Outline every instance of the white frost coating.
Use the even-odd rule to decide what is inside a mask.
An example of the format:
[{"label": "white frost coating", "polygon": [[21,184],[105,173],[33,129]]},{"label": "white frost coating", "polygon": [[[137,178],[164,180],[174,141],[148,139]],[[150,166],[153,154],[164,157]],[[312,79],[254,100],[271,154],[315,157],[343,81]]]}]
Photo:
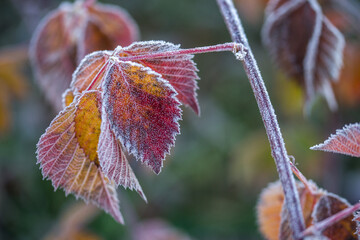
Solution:
[{"label": "white frost coating", "polygon": [[114,181],[116,185],[122,185],[125,189],[128,188],[132,190],[135,189],[144,200],[146,202],[148,202],[139,183],[130,165],[127,160],[125,155],[122,150],[120,142],[116,138],[110,127],[107,115],[104,106],[102,106],[102,116],[101,131],[99,139],[98,148],[98,154],[100,165],[104,173],[109,179]]},{"label": "white frost coating", "polygon": [[[180,133],[180,130],[178,121],[181,120],[181,115],[182,111],[179,107],[180,103],[176,97],[177,93],[173,87],[169,83],[169,82],[162,78],[162,76],[148,67],[146,67],[138,63],[128,61],[124,62],[121,61],[120,64],[115,64],[109,68],[109,70],[107,74],[104,78],[102,85],[103,93],[103,103],[104,107],[103,111],[106,112],[108,118],[113,132],[120,141],[122,145],[126,148],[127,152],[135,156],[137,160],[145,163],[150,166],[149,159],[144,159],[144,152],[137,147],[140,145],[144,145],[144,143],[139,143],[137,139],[131,136],[133,130],[128,127],[126,129],[122,129],[113,122],[112,122],[110,117],[117,114],[109,109],[111,109],[110,103],[110,99],[115,96],[111,96],[108,89],[112,83],[113,79],[116,79],[114,75],[121,79],[123,83],[128,85],[131,83],[127,81],[132,77],[129,75],[125,75],[124,76],[125,72],[121,70],[127,67],[124,66],[128,65],[128,67],[136,67],[140,69],[148,75],[153,75],[157,80],[166,90],[171,92],[171,98],[177,104],[173,107],[177,108],[179,114],[179,118],[175,113],[172,122],[174,123],[177,130],[170,133],[165,133],[170,137],[166,139],[165,146],[160,146],[166,148],[161,159],[155,159],[161,162],[159,168],[161,170],[163,163],[164,158],[165,160],[165,155],[170,153],[170,149],[175,143],[175,136]],[[132,117],[138,117],[134,115],[137,109],[135,98],[129,91],[130,100],[133,103],[132,106],[134,110]],[[128,109],[124,109],[123,111],[130,111]],[[123,109],[119,109],[116,111],[121,111]],[[144,121],[144,118],[139,121]],[[130,121],[131,124],[131,118]]]},{"label": "white frost coating", "polygon": [[323,16],[320,7],[316,1],[309,0],[310,5],[315,13],[315,22],[312,36],[311,37],[307,46],[306,53],[305,57],[303,61],[304,69],[304,78],[306,89],[307,95],[309,99],[313,99],[315,92],[315,73],[318,67],[316,63],[317,61],[317,56],[320,50],[320,39],[322,32],[322,26]]},{"label": "white frost coating", "polygon": [[278,169],[280,180],[284,187],[285,197],[285,203],[288,209],[290,216],[290,224],[295,234],[300,234],[305,227],[301,209],[300,201],[296,192],[295,182],[288,162],[289,160],[277,121],[276,117],[263,81],[255,59],[252,53],[239,18],[231,0],[218,0],[218,2],[228,28],[231,33],[232,40],[243,44],[249,49],[248,54],[249,55],[244,63],[249,80],[253,89],[268,136],[272,151],[272,154]]},{"label": "white frost coating", "polygon": [[323,78],[321,82],[320,90],[319,90],[325,98],[331,111],[335,111],[338,109],[338,105],[333,91],[330,83],[328,79],[327,78]]},{"label": "white frost coating", "polygon": [[333,71],[332,76],[332,80],[334,81],[338,81],[340,73],[340,70],[343,64],[343,53],[345,46],[345,39],[344,37],[336,27],[325,17],[324,18],[324,23],[325,25],[333,36],[333,39],[331,47],[333,47],[332,51],[331,52],[331,58],[333,61],[333,63],[328,69]]},{"label": "white frost coating", "polygon": [[336,130],[336,134],[332,134],[325,142],[314,146],[309,149],[315,150],[319,150],[329,152],[339,153],[348,155],[356,157],[360,157],[360,123],[356,123],[352,124],[346,125],[341,129]]},{"label": "white frost coating", "polygon": [[[247,52],[246,53],[245,48],[243,44],[236,44],[238,45],[234,45],[233,52],[233,53],[235,56],[237,60],[243,61],[245,59]],[[239,48],[239,49],[237,48],[238,46]]]},{"label": "white frost coating", "polygon": [[124,48],[124,51],[135,51],[140,49],[144,51],[141,51],[146,53],[152,52],[160,52],[176,50],[180,48],[180,44],[176,45],[175,44],[160,40],[152,40],[150,41],[143,41],[135,42],[128,46]]},{"label": "white frost coating", "polygon": [[[306,94],[307,98],[306,103],[306,109],[309,110],[310,102],[312,102],[316,92],[320,92],[327,100],[329,107],[333,111],[337,109],[337,103],[328,81],[337,81],[339,77],[340,71],[342,64],[342,55],[345,44],[344,36],[333,26],[323,14],[319,5],[315,0],[299,0],[284,2],[281,6],[276,9],[276,5],[279,2],[275,0],[270,2],[267,11],[267,19],[264,25],[262,32],[263,41],[271,51],[271,52],[276,58],[277,53],[272,46],[274,43],[270,34],[276,23],[286,21],[286,17],[290,17],[293,12],[306,4],[307,7],[315,13],[315,22],[311,37],[307,44],[305,57],[304,57],[302,65],[298,67],[303,69],[304,74],[302,77],[305,83]],[[291,55],[296,53],[287,53]]]}]

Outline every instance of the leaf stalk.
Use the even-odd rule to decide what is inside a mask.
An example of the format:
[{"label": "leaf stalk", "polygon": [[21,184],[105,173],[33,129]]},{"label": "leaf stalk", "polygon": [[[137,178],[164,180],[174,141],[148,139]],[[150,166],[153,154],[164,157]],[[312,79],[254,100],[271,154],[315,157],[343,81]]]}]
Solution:
[{"label": "leaf stalk", "polygon": [[[246,51],[243,45],[238,43],[230,42],[232,43],[227,43],[209,46],[200,47],[187,49],[181,49],[170,51],[159,52],[133,56],[118,57],[118,60],[123,61],[136,61],[150,59],[162,58],[174,56],[187,55],[207,53],[212,52],[216,52],[231,51],[237,56],[241,57],[246,55]],[[121,52],[121,49],[117,51]]]}]

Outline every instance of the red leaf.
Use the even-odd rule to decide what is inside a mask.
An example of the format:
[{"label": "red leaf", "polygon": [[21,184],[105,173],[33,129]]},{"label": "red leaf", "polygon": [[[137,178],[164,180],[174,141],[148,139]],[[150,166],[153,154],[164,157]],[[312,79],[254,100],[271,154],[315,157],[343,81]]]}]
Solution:
[{"label": "red leaf", "polygon": [[337,106],[330,83],[331,80],[337,81],[342,63],[342,54],[345,43],[344,37],[328,20],[322,13],[320,6],[315,0],[280,1],[276,0],[269,1],[267,12],[267,18],[263,30],[263,38],[265,43],[280,66],[289,76],[294,78],[304,86],[306,91],[307,103],[312,101],[316,93],[320,93],[324,95],[328,102],[330,108],[334,110]]},{"label": "red leaf", "polygon": [[128,152],[133,154],[137,158],[152,168],[154,172],[158,174],[161,169],[165,154],[169,152],[170,147],[174,145],[175,135],[179,133],[179,126],[178,122],[181,117],[180,103],[176,99],[176,92],[161,75],[144,66],[137,63],[111,60],[111,62],[103,83],[103,99],[104,109],[110,122],[111,128]]},{"label": "red leaf", "polygon": [[67,194],[72,193],[77,197],[82,198],[85,202],[89,201],[102,208],[114,217],[118,222],[123,223],[123,218],[119,209],[118,200],[114,184],[109,181],[102,172],[99,165],[96,153],[96,147],[94,153],[94,148],[97,144],[98,133],[96,133],[100,120],[100,112],[97,106],[93,104],[98,102],[99,92],[86,92],[67,107],[52,121],[49,127],[41,137],[37,146],[37,157],[41,167],[43,176],[51,180],[55,189],[59,187],[63,188]]},{"label": "red leaf", "polygon": [[360,123],[351,124],[346,126],[342,130],[337,130],[335,135],[331,135],[324,143],[311,147],[310,149],[315,150],[319,150],[337,153],[339,153],[356,157],[360,157]]},{"label": "red leaf", "polygon": [[80,61],[86,54],[97,50],[112,49],[119,45],[126,46],[138,38],[138,32],[136,24],[126,12],[117,6],[100,4],[88,5],[77,0],[74,4],[66,3],[61,4],[59,8],[46,16],[39,25],[31,41],[30,54],[34,69],[37,76],[38,83],[44,92],[46,97],[57,109],[61,109],[61,95],[69,85],[71,81],[73,72]]},{"label": "red leaf", "polygon": [[[198,88],[196,80],[198,79],[196,64],[192,61],[193,55],[187,55],[169,56],[160,58],[140,60],[141,61],[134,61],[152,69],[154,71],[162,75],[163,79],[167,80],[178,93],[177,97],[180,102],[191,107],[197,114],[200,114],[200,110],[196,95],[196,91]],[[80,92],[86,90],[94,89],[98,88],[106,71],[106,64],[109,58],[113,54],[109,51],[105,51],[101,52],[96,52],[89,55],[80,63],[74,74],[74,79],[70,86]],[[136,42],[127,47],[116,49],[116,56],[123,57],[145,55],[163,52],[170,52],[179,49],[179,45],[176,45],[162,41],[146,41],[144,42]]]},{"label": "red leaf", "polygon": [[[196,95],[196,91],[198,88],[196,80],[199,78],[196,72],[198,71],[196,65],[192,59],[194,55],[181,55],[179,56],[172,56],[161,58],[141,60],[142,61],[136,61],[145,66],[149,67],[156,72],[162,75],[162,77],[170,83],[178,93],[177,97],[181,103],[190,106],[199,116],[200,110]],[[172,51],[180,49],[180,45],[174,45],[174,44],[162,41],[149,41],[145,42],[136,42],[125,48],[120,52],[119,56],[132,56],[156,53],[168,51]]]},{"label": "red leaf", "polygon": [[129,164],[127,159],[121,148],[121,144],[116,138],[109,125],[108,120],[103,110],[103,114],[101,126],[101,132],[99,140],[98,152],[100,165],[102,169],[105,174],[109,179],[114,181],[116,185],[122,185],[124,188],[135,189],[146,202],[147,200],[139,183]]}]

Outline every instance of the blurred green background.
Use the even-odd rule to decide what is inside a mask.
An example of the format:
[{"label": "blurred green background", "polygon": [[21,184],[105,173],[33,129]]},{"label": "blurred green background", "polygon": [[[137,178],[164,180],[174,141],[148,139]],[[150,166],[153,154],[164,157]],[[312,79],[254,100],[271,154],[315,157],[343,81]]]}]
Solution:
[{"label": "blurred green background", "polygon": [[[136,193],[119,188],[120,206],[127,225],[120,225],[102,211],[87,220],[82,228],[101,239],[132,239],[139,223],[151,219],[160,219],[192,239],[249,239],[262,239],[256,224],[256,204],[259,193],[270,182],[277,180],[277,174],[258,109],[249,84],[240,62],[236,61],[232,53],[213,53],[195,56],[200,76],[198,96],[201,108],[201,116],[197,117],[189,108],[184,109],[181,131],[160,175],[156,176],[145,167],[129,158],[149,202],[145,204]],[[77,202],[73,196],[66,197],[62,189],[54,192],[50,181],[44,181],[36,161],[36,143],[56,114],[46,102],[34,79],[30,66],[26,64],[21,70],[26,77],[26,92],[22,98],[11,98],[9,109],[0,113],[12,116],[6,132],[0,133],[0,239],[42,239],[59,226],[59,222],[64,221],[64,213]],[[267,87],[280,123],[289,154],[295,157],[299,168],[307,177],[316,181],[318,185],[346,198],[353,204],[360,199],[359,159],[311,151],[309,147],[321,142],[345,124],[360,121],[360,105],[356,103],[351,105],[340,103],[340,111],[332,114],[322,98],[317,99],[309,117],[303,115],[303,102],[301,89],[279,72],[261,43],[261,32],[263,3],[259,3],[260,14],[256,16],[246,11],[246,1],[237,1],[244,26]],[[179,44],[186,48],[222,43],[231,41],[215,1],[203,0],[183,0],[179,1],[159,0],[126,0],[108,1],[104,0],[100,2],[116,4],[126,9],[138,23],[142,40],[164,40]],[[0,48],[19,45],[26,47],[39,20],[51,10],[56,8],[62,1],[48,0],[0,0]]]}]

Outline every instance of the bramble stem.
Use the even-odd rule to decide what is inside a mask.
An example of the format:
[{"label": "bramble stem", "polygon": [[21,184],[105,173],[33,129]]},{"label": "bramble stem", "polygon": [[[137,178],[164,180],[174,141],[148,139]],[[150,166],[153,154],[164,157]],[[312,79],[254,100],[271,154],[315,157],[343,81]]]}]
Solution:
[{"label": "bramble stem", "polygon": [[312,225],[305,230],[301,233],[300,237],[303,238],[310,235],[314,235],[333,225],[338,222],[352,214],[354,212],[360,209],[360,203],[358,203],[341,211],[319,222]]},{"label": "bramble stem", "polygon": [[[210,46],[200,47],[188,49],[181,49],[177,50],[160,52],[156,53],[151,53],[142,55],[130,56],[122,57],[118,57],[118,60],[123,61],[133,61],[149,59],[161,58],[166,57],[184,55],[193,54],[197,54],[213,52],[231,51],[235,53],[236,54],[241,54],[245,55],[244,45],[237,43],[223,43],[225,44],[221,44]],[[117,51],[121,52],[121,48],[115,50],[115,55]]]},{"label": "bramble stem", "polygon": [[295,163],[289,162],[291,167],[292,171],[297,177],[304,185],[305,188],[313,195],[317,194],[316,193],[315,190],[313,186],[307,179],[294,164]]},{"label": "bramble stem", "polygon": [[243,44],[247,50],[247,53],[243,62],[244,67],[254,93],[267,134],[279,176],[284,192],[285,202],[289,215],[290,225],[293,231],[293,235],[294,239],[298,239],[301,233],[305,228],[304,220],[297,190],[290,166],[288,156],[276,117],[265,86],[259,70],[257,66],[256,61],[250,48],[238,15],[231,0],[217,0],[219,7],[231,36],[232,40],[237,43]]}]

